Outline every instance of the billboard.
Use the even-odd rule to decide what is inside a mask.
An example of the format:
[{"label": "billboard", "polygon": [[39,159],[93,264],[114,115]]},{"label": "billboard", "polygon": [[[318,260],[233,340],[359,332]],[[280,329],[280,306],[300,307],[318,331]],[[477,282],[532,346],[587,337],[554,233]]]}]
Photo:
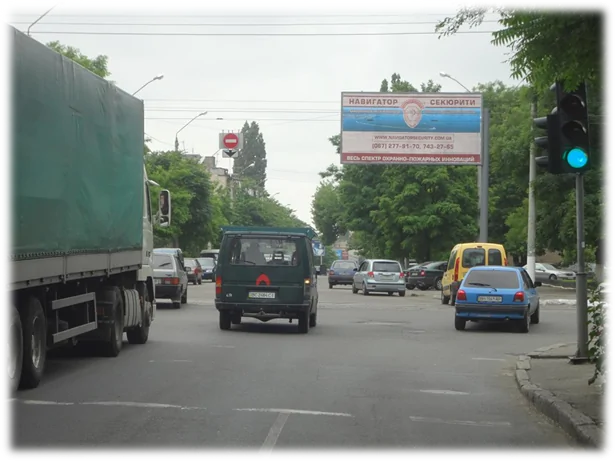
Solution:
[{"label": "billboard", "polygon": [[482,135],[481,131],[482,95],[475,93],[386,93],[342,92],[341,132],[341,164],[459,165],[481,165]]},{"label": "billboard", "polygon": [[320,241],[312,241],[313,251],[314,256],[320,256],[318,257],[324,256],[325,252],[325,248]]}]

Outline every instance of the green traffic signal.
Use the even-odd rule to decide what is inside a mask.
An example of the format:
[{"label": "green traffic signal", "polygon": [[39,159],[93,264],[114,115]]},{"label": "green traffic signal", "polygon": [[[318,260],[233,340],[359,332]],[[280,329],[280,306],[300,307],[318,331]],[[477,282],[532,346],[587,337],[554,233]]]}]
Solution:
[{"label": "green traffic signal", "polygon": [[564,153],[563,158],[567,163],[572,169],[577,170],[584,169],[588,163],[588,154],[582,149],[576,147]]}]

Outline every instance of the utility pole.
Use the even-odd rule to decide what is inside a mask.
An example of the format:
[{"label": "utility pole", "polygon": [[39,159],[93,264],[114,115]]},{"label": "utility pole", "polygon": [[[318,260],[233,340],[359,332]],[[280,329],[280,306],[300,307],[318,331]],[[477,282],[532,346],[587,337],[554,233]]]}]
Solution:
[{"label": "utility pole", "polygon": [[577,316],[577,331],[578,347],[576,357],[571,359],[572,362],[587,362],[589,357],[588,350],[588,310],[587,287],[587,275],[585,265],[585,257],[584,253],[585,247],[584,222],[584,178],[583,173],[576,173],[576,211],[577,233],[577,258],[578,270],[576,276],[576,294]]},{"label": "utility pole", "polygon": [[[536,241],[536,219],[535,196],[536,165],[537,147],[533,138],[530,145],[529,180],[528,205],[527,243],[527,266],[529,275],[532,281],[535,282],[536,257],[535,253]],[[531,105],[531,131],[534,127],[534,121],[537,117],[537,97],[533,89]]]},{"label": "utility pole", "polygon": [[488,108],[483,108],[482,145],[482,160],[481,171],[480,194],[480,231],[479,242],[489,242],[488,230],[489,196],[490,146],[489,138],[490,112]]}]

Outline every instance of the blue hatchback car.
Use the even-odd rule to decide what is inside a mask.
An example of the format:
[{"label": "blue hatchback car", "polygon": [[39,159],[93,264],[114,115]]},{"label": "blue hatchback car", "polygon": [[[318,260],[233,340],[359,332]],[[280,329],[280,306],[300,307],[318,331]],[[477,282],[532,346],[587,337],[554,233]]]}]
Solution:
[{"label": "blue hatchback car", "polygon": [[521,332],[528,333],[531,325],[539,323],[540,298],[535,287],[541,286],[541,282],[534,283],[524,268],[499,266],[478,266],[470,269],[464,278],[456,297],[455,308],[455,330],[464,330],[467,321],[508,321],[516,323]]}]

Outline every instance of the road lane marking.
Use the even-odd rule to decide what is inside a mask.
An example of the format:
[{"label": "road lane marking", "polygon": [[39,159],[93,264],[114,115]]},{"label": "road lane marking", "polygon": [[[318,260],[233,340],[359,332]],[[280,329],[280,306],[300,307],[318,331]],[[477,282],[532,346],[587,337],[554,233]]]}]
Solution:
[{"label": "road lane marking", "polygon": [[259,452],[266,453],[271,453],[275,445],[290,414],[286,412],[282,412],[277,415],[277,417],[269,431],[267,436],[264,442],[261,447]]},{"label": "road lane marking", "polygon": [[481,426],[485,427],[498,426],[511,426],[511,422],[500,421],[502,422],[478,421],[456,420],[423,417],[417,416],[410,416],[410,419],[415,422],[424,423],[447,424],[461,425],[472,426]]},{"label": "road lane marking", "polygon": [[345,417],[353,417],[353,415],[346,413],[341,413],[320,411],[300,410],[290,409],[268,408],[236,408],[235,411],[261,412],[280,413],[310,415],[332,416]]},{"label": "road lane marking", "polygon": [[150,408],[160,408],[186,410],[207,410],[203,407],[195,407],[158,403],[131,402],[115,401],[76,402],[41,401],[39,400],[17,400],[17,402],[28,405],[44,405],[67,406],[112,406],[127,407]]},{"label": "road lane marking", "polygon": [[190,360],[173,359],[169,360],[161,359],[159,360],[149,360],[150,363],[170,362],[192,363],[194,361]]},{"label": "road lane marking", "polygon": [[505,359],[499,358],[492,358],[474,357],[476,358],[472,358],[472,360],[485,361],[506,361]]},{"label": "road lane marking", "polygon": [[420,392],[425,393],[439,394],[450,395],[468,395],[471,393],[448,390],[419,390]]}]

